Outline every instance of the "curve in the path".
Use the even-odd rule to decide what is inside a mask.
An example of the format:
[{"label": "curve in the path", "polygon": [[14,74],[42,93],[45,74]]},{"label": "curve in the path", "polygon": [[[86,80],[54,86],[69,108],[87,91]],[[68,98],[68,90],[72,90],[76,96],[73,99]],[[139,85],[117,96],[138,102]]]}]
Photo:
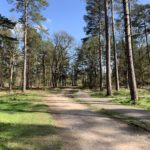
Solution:
[{"label": "curve in the path", "polygon": [[64,94],[51,94],[46,100],[46,102],[49,106],[52,113],[56,121],[55,125],[59,128],[59,132],[63,140],[64,144],[63,150],[68,150],[150,150],[150,134],[139,129],[120,122],[112,119],[102,114],[97,114],[90,111],[85,105],[79,104],[75,102],[70,98],[65,97]]}]

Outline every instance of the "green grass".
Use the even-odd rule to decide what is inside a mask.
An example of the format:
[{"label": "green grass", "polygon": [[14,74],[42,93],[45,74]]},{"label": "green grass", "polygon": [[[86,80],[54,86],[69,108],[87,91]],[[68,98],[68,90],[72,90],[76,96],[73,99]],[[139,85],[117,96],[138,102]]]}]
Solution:
[{"label": "green grass", "polygon": [[120,90],[118,93],[117,91],[113,91],[113,95],[112,96],[108,96],[106,95],[106,91],[105,90],[100,92],[101,91],[93,91],[91,94],[92,97],[101,98],[107,97],[111,98],[122,97],[129,97],[129,90],[125,89],[120,89]]},{"label": "green grass", "polygon": [[61,141],[58,135],[57,134],[57,130],[53,125],[53,119],[49,112],[48,111],[48,106],[44,104],[41,100],[42,98],[43,100],[44,93],[42,92],[38,92],[42,94],[36,94],[36,92],[30,92],[32,93],[24,94],[8,94],[0,93],[0,150],[39,150],[56,149],[60,149],[61,147]]},{"label": "green grass", "polygon": [[150,110],[150,97],[142,97],[141,99],[140,97],[134,106],[132,99],[131,101],[130,98],[119,98],[112,101],[113,103],[118,104],[126,105],[131,106],[142,108],[148,110]]},{"label": "green grass", "polygon": [[106,97],[106,92],[104,91],[98,92],[100,91],[95,91],[97,92],[93,92],[92,91],[91,96],[97,98],[101,98]]},{"label": "green grass", "polygon": [[137,103],[137,105],[141,107],[142,108],[146,108],[144,109],[150,110],[150,97],[145,98],[147,97],[143,98],[140,98]]}]

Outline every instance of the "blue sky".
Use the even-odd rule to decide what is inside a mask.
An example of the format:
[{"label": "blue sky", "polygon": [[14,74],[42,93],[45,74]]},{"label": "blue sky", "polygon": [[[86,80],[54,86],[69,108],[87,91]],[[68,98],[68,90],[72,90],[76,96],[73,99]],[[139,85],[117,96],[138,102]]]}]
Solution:
[{"label": "blue sky", "polygon": [[[48,0],[50,4],[48,8],[44,11],[43,10],[43,14],[47,19],[48,20],[44,23],[43,23],[49,30],[51,36],[54,33],[52,32],[62,31],[66,31],[72,35],[79,43],[80,39],[84,37],[83,27],[85,26],[84,20],[83,19],[83,15],[85,15],[86,14],[85,9],[85,5],[84,0]],[[0,5],[0,14],[1,14],[7,17],[15,18],[16,15],[18,18],[18,14],[17,16],[16,13],[9,12],[9,11],[11,7],[12,6],[8,5],[7,0],[0,0],[1,4]],[[140,0],[142,4],[143,3],[150,3],[150,0]]]}]

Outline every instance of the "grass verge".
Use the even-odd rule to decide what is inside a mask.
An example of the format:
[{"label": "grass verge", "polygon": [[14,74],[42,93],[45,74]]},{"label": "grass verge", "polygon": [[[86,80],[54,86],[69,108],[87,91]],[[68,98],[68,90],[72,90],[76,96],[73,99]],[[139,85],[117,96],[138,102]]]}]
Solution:
[{"label": "grass verge", "polygon": [[53,119],[49,112],[48,111],[48,106],[46,105],[41,101],[45,95],[45,93],[43,92],[36,92],[32,91],[32,92],[25,94],[13,93],[15,94],[0,94],[0,149],[3,150],[36,150],[41,150],[54,149],[58,150],[61,149],[61,145],[62,145],[61,141],[58,135],[57,134],[57,128],[53,126]]},{"label": "grass verge", "polygon": [[112,100],[112,103],[124,105],[138,107],[138,108],[142,108],[146,110],[150,110],[150,97],[140,97],[136,103],[137,104],[133,104],[133,101],[129,99],[131,98],[119,98]]}]

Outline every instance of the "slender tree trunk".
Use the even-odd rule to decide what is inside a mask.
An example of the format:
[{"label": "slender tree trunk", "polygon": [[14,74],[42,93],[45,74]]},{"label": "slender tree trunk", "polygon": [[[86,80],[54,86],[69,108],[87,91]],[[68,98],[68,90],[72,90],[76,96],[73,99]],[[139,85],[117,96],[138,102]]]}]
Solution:
[{"label": "slender tree trunk", "polygon": [[114,61],[115,75],[115,82],[116,90],[119,91],[119,81],[118,66],[118,61],[116,47],[115,31],[114,22],[114,2],[115,1],[111,0],[111,6],[112,20],[112,29],[113,39],[113,43],[114,57]]},{"label": "slender tree trunk", "polygon": [[76,86],[76,71],[73,67],[72,74],[72,86]]},{"label": "slender tree trunk", "polygon": [[24,20],[24,60],[23,75],[23,92],[26,92],[26,78],[27,72],[26,74],[27,68],[27,26],[28,22],[27,24],[28,20],[28,14],[27,10],[28,2],[29,1],[25,0],[25,5]]},{"label": "slender tree trunk", "polygon": [[85,77],[85,73],[83,71],[82,76],[82,87],[86,86],[85,85],[85,81],[86,81]]},{"label": "slender tree trunk", "polygon": [[107,90],[107,95],[110,96],[112,95],[112,91],[111,78],[111,59],[110,55],[111,57],[110,42],[110,36],[109,23],[108,8],[108,0],[105,0],[105,24],[106,40],[106,74]]},{"label": "slender tree trunk", "polygon": [[72,70],[71,79],[72,83],[71,83],[73,87],[74,85],[74,69]]},{"label": "slender tree trunk", "polygon": [[129,79],[129,83],[130,89],[131,99],[135,102],[138,98],[137,87],[135,73],[133,59],[132,46],[131,33],[130,24],[129,11],[128,0],[123,0],[124,14],[125,30],[126,47],[126,50],[128,62],[128,67]]},{"label": "slender tree trunk", "polygon": [[102,50],[101,37],[101,32],[100,34],[101,30],[101,26],[99,29],[99,77],[100,75],[99,81],[100,79],[99,83],[100,91],[104,90],[103,89],[103,80],[102,67]]},{"label": "slender tree trunk", "polygon": [[43,84],[45,90],[46,87],[46,73],[45,60],[45,54],[43,54],[43,59],[42,57],[43,64],[42,62],[43,66]]},{"label": "slender tree trunk", "polygon": [[131,39],[132,46],[133,60],[135,60],[134,55],[134,50],[133,52],[134,48],[134,38],[132,32],[132,23],[131,16],[132,18],[131,13],[131,0],[128,0],[129,13],[130,25]]},{"label": "slender tree trunk", "polygon": [[30,89],[30,77],[31,79],[30,72],[30,64],[31,66],[30,61],[30,57],[28,52],[27,66],[27,75],[26,79],[27,77],[26,81],[27,79],[26,88],[29,89]]},{"label": "slender tree trunk", "polygon": [[128,90],[129,89],[129,85],[128,72],[128,64],[127,55],[125,43],[124,38],[122,38],[122,45],[124,52],[125,58],[125,62],[127,65],[125,67],[125,80],[126,78],[125,86]]},{"label": "slender tree trunk", "polygon": [[9,92],[12,92],[12,88],[13,74],[13,66],[14,68],[13,64],[14,58],[14,54],[12,54],[12,58],[10,58],[10,73],[9,86]]}]

